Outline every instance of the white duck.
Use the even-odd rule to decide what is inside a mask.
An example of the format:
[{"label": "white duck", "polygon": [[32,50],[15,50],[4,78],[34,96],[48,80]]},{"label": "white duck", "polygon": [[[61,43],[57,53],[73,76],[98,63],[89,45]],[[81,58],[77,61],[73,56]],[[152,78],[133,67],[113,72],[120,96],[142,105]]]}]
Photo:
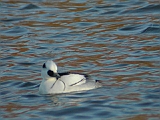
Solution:
[{"label": "white duck", "polygon": [[45,64],[44,62],[42,69],[41,74],[43,78],[43,79],[40,85],[39,89],[39,93],[42,94],[50,94],[65,93],[69,92],[76,91],[88,90],[96,88],[101,87],[101,83],[97,80],[95,80],[91,79],[88,75],[84,74],[74,73],[69,72],[61,73],[57,73],[57,66],[52,60],[48,60]]}]

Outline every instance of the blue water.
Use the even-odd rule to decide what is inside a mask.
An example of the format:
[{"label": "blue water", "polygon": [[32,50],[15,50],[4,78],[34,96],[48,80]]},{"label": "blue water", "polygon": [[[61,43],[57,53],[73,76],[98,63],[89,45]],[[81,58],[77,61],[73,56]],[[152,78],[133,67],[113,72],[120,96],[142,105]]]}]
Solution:
[{"label": "blue water", "polygon": [[[122,1],[118,0],[94,1],[79,0],[71,1],[55,1],[47,0],[25,1],[21,0],[17,1],[1,0],[0,3],[0,87],[0,119],[20,119],[31,120],[58,119],[62,120],[71,119],[79,119],[130,120],[160,120],[160,13],[160,5],[159,0],[126,0]],[[70,71],[74,71],[89,74],[95,79],[102,80],[104,85],[103,87],[94,90],[55,95],[40,95],[38,92],[39,85],[42,79],[40,74],[43,63],[48,59],[52,59],[57,63],[59,72]]]}]

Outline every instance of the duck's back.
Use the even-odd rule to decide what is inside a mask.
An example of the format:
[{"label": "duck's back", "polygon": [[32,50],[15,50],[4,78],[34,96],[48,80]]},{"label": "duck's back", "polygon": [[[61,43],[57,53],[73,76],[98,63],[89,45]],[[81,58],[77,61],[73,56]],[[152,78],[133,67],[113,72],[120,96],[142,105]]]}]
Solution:
[{"label": "duck's back", "polygon": [[66,87],[65,90],[66,92],[75,91],[87,90],[94,89],[101,86],[101,84],[96,80],[91,79],[91,77],[86,74],[72,73],[68,72],[66,73],[59,73],[61,77],[58,79],[61,81],[63,81]]},{"label": "duck's back", "polygon": [[67,85],[70,86],[74,86],[81,85],[87,82],[88,78],[86,75],[82,74],[74,73],[67,72],[65,73],[59,73],[60,76],[62,76],[58,79],[62,81]]}]

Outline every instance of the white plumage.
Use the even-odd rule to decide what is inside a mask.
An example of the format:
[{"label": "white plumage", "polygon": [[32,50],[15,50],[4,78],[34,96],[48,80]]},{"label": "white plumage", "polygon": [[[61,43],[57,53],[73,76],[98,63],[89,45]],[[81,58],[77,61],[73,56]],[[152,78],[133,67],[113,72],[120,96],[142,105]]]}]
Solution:
[{"label": "white plumage", "polygon": [[61,73],[57,73],[57,66],[52,60],[48,60],[45,64],[44,62],[41,73],[43,79],[40,85],[39,90],[40,94],[48,94],[65,93],[74,91],[78,91],[94,89],[100,87],[101,87],[101,85],[98,80],[94,80],[89,77],[89,76],[85,74],[73,73],[69,72]]}]

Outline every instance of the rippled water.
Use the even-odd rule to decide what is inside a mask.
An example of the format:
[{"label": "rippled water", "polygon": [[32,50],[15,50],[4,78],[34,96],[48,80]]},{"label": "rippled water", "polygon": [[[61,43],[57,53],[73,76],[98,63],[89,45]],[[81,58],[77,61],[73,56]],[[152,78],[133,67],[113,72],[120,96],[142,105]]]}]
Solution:
[{"label": "rippled water", "polygon": [[[20,0],[1,0],[0,3],[0,87],[0,119],[26,119],[30,120],[37,119],[98,119],[117,120],[121,119],[134,120],[160,120],[160,4],[159,0],[104,0],[91,1],[83,0],[67,1],[63,0],[59,1],[45,0],[28,1]],[[65,94],[44,96],[38,93],[38,88],[41,81],[40,71],[42,63],[51,58],[58,64],[60,72],[68,71],[74,71],[86,73],[92,75],[94,79],[102,80],[105,85],[101,88],[88,91]]]}]

